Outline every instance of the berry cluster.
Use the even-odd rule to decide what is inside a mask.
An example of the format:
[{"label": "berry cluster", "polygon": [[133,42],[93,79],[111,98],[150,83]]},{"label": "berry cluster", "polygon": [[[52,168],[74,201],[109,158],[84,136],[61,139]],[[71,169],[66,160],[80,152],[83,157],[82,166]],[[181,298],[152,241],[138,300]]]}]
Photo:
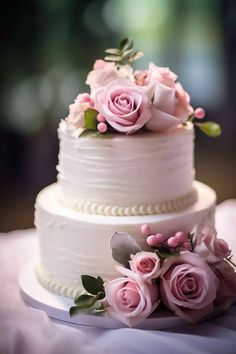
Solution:
[{"label": "berry cluster", "polygon": [[160,233],[153,234],[149,225],[145,224],[144,223],[141,227],[141,231],[143,235],[147,237],[146,242],[149,246],[154,248],[163,247],[167,247],[171,249],[174,249],[179,248],[179,250],[183,250],[192,251],[192,247],[191,234],[181,231],[176,232],[173,236],[167,237]]}]

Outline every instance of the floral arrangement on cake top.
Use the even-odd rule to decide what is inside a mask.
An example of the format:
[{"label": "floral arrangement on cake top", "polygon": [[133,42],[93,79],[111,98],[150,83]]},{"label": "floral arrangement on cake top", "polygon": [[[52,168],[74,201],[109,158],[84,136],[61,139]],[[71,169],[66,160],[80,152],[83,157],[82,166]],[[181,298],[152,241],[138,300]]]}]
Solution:
[{"label": "floral arrangement on cake top", "polygon": [[155,234],[151,232],[150,226],[146,224],[141,226],[141,231],[146,241],[147,250],[142,250],[135,240],[129,234],[122,232],[114,233],[110,242],[113,257],[120,265],[115,266],[122,276],[107,282],[100,277],[95,278],[89,275],[82,275],[81,278],[85,291],[74,300],[75,304],[70,310],[70,316],[76,315],[81,312],[88,312],[93,314],[106,313],[111,317],[118,320],[131,327],[135,326],[155,312],[158,316],[158,310],[164,307],[191,323],[196,323],[219,313],[228,308],[236,299],[236,274],[234,270],[235,265],[232,261],[232,256],[228,244],[222,239],[218,238],[214,229],[202,225],[195,227],[193,231],[189,233],[178,231],[174,235],[166,236],[159,233]]},{"label": "floral arrangement on cake top", "polygon": [[106,55],[104,60],[96,60],[93,67],[93,70],[89,72],[86,82],[90,87],[90,93],[83,93],[78,95],[74,102],[69,108],[69,114],[66,120],[68,124],[76,128],[79,136],[85,136],[92,134],[97,136],[108,135],[108,133],[119,133],[132,134],[138,131],[143,130],[162,133],[174,128],[181,124],[185,124],[189,121],[197,120],[194,124],[210,137],[218,137],[221,133],[220,126],[214,122],[200,122],[205,116],[205,112],[203,108],[198,108],[194,110],[190,103],[190,97],[181,84],[177,80],[177,75],[166,67],[159,67],[152,63],[149,64],[148,70],[140,71],[141,70],[134,71],[132,67],[132,63],[144,54],[133,49],[133,41],[129,38],[125,38],[119,44],[118,48],[111,48],[106,50]]}]

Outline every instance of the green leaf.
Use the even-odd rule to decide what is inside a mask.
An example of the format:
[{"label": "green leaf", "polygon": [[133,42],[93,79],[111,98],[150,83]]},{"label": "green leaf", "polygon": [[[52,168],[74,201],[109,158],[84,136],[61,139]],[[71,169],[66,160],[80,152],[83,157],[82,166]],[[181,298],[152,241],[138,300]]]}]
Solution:
[{"label": "green leaf", "polygon": [[80,133],[79,137],[86,137],[91,135],[95,135],[97,133],[93,132],[95,131],[90,129],[86,129],[84,130]]},{"label": "green leaf", "polygon": [[103,283],[104,285],[103,279],[99,276],[96,278],[92,276],[88,275],[81,275],[81,278],[83,286],[88,293],[95,295],[100,292],[104,292],[104,288]]},{"label": "green leaf", "polygon": [[120,50],[117,48],[109,48],[105,50],[106,53],[114,55],[120,55]]},{"label": "green leaf", "polygon": [[84,118],[85,128],[89,130],[96,130],[97,128],[97,123],[98,125],[97,118],[98,112],[94,109],[89,108],[89,109],[85,111],[84,116]]},{"label": "green leaf", "polygon": [[70,318],[71,317],[72,317],[76,315],[80,312],[80,308],[79,308],[76,306],[72,306],[69,311]]},{"label": "green leaf", "polygon": [[208,122],[199,123],[195,123],[195,125],[199,127],[202,132],[211,137],[217,137],[221,135],[221,128],[219,124],[211,121],[206,121]]},{"label": "green leaf", "polygon": [[119,44],[119,46],[120,50],[124,51],[132,48],[133,46],[133,40],[130,38],[125,38],[121,40]]},{"label": "green leaf", "polygon": [[96,295],[96,299],[98,300],[102,300],[105,296],[105,292],[103,291],[99,291]]},{"label": "green leaf", "polygon": [[74,300],[74,301],[77,307],[81,309],[90,307],[94,305],[96,301],[96,297],[91,295],[85,294],[83,294]]},{"label": "green leaf", "polygon": [[101,303],[103,302],[99,303],[97,307],[94,309],[93,309],[92,313],[95,315],[99,315],[104,313],[106,310],[106,308],[105,308],[103,303]]},{"label": "green leaf", "polygon": [[103,139],[106,138],[110,138],[112,137],[112,133],[108,131],[105,133],[101,133],[97,131],[89,129],[86,129],[84,130],[80,133],[79,138],[82,137],[80,138],[85,137],[83,138],[90,137],[99,138]]},{"label": "green leaf", "polygon": [[177,250],[171,251],[168,247],[162,246],[164,247],[159,247],[153,251],[160,257],[163,258],[167,258],[173,256],[179,256],[180,254]]},{"label": "green leaf", "polygon": [[131,49],[124,51],[122,54],[122,59],[126,59],[127,58],[133,53],[133,49]]},{"label": "green leaf", "polygon": [[129,59],[130,62],[136,61],[137,60],[143,56],[143,52],[139,51],[136,51]]},{"label": "green leaf", "polygon": [[105,56],[104,60],[105,59],[107,61],[118,62],[122,60],[122,57],[117,55],[118,56],[114,55],[108,55],[110,56]]}]

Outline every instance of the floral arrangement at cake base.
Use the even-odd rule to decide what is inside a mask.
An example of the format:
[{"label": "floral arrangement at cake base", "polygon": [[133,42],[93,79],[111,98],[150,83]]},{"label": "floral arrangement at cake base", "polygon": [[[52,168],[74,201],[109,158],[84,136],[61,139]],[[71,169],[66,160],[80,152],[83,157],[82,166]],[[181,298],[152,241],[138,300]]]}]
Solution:
[{"label": "floral arrangement at cake base", "polygon": [[106,313],[111,317],[125,324],[130,327],[134,327],[147,318],[155,311],[157,316],[162,306],[191,323],[196,323],[204,320],[227,309],[236,299],[236,274],[234,270],[235,265],[232,261],[232,256],[228,245],[224,240],[217,237],[215,230],[204,225],[196,226],[192,232],[179,231],[172,235],[166,236],[159,233],[151,233],[150,226],[146,224],[140,229],[146,239],[147,249],[143,251],[132,236],[124,232],[114,233],[110,242],[113,258],[120,264],[116,266],[121,275],[120,277],[106,282],[100,277],[95,278],[89,275],[82,275],[81,278],[85,291],[74,300],[75,304],[70,310],[71,316],[84,312],[93,314]]}]

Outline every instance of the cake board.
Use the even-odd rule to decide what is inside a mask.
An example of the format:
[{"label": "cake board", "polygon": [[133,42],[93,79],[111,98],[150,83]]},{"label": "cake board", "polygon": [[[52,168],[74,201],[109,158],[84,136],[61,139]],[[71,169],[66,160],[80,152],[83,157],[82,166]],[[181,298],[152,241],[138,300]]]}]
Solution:
[{"label": "cake board", "polygon": [[[41,286],[38,282],[35,276],[35,262],[32,261],[26,265],[21,272],[19,279],[20,292],[23,300],[27,306],[46,312],[48,316],[55,320],[63,322],[65,324],[73,326],[86,326],[107,329],[113,329],[126,328],[126,325],[105,315],[99,315],[79,314],[73,317],[70,317],[69,312],[70,307],[74,305],[73,300],[51,292]],[[137,326],[135,328],[152,330],[150,329],[156,329],[161,330],[181,326],[187,322],[166,310],[163,310],[153,314]]]}]

